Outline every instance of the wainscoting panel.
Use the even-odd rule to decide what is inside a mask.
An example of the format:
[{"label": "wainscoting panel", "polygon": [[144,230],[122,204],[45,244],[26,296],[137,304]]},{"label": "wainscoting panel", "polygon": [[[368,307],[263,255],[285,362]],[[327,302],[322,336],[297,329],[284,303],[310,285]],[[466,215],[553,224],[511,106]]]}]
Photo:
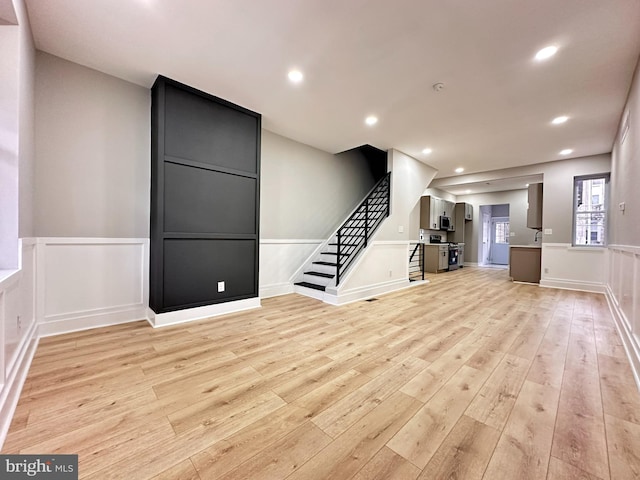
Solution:
[{"label": "wainscoting panel", "polygon": [[107,325],[145,319],[148,295],[148,239],[53,238],[38,238],[37,243],[37,281],[38,299],[37,316],[40,327],[40,335],[44,336]]},{"label": "wainscoting panel", "polygon": [[293,282],[300,269],[306,262],[326,240],[320,239],[261,239],[260,244],[260,258],[259,287],[260,297],[265,298],[294,292]]},{"label": "wainscoting panel", "polygon": [[38,342],[37,327],[35,320],[35,242],[31,239],[21,239],[20,244],[20,250],[19,254],[20,262],[19,268],[13,271],[0,271],[0,448],[3,442],[9,427]]},{"label": "wainscoting panel", "polygon": [[593,292],[604,293],[606,288],[606,281],[607,249],[603,248],[572,247],[571,244],[549,243],[542,243],[542,267],[540,286],[556,288],[563,288]]},{"label": "wainscoting panel", "polygon": [[609,245],[609,264],[607,292],[607,299],[631,364],[636,382],[640,390],[640,247],[616,245]]}]

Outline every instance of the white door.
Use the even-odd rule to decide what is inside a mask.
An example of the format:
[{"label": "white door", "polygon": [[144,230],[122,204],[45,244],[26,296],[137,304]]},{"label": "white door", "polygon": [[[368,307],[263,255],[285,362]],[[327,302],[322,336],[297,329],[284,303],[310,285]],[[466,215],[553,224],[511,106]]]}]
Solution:
[{"label": "white door", "polygon": [[491,220],[491,235],[490,258],[492,264],[507,265],[509,256],[509,217],[493,217]]},{"label": "white door", "polygon": [[480,264],[483,265],[490,263],[490,257],[489,259],[490,250],[490,246],[491,218],[489,214],[483,211],[483,222],[482,245],[481,260]]}]

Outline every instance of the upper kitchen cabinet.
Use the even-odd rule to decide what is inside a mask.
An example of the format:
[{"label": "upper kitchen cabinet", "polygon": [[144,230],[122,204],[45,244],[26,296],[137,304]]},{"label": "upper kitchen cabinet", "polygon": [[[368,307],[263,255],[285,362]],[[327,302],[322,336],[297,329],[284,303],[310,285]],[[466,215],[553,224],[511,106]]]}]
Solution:
[{"label": "upper kitchen cabinet", "polygon": [[543,183],[536,183],[534,184],[530,184],[528,188],[528,199],[527,222],[527,227],[533,229],[542,230],[542,215],[543,193]]},{"label": "upper kitchen cabinet", "polygon": [[439,225],[438,213],[440,209],[441,200],[435,197],[429,196],[422,196],[420,206],[420,228],[427,230],[439,230]]},{"label": "upper kitchen cabinet", "polygon": [[473,205],[468,203],[462,203],[463,206],[464,204],[464,219],[469,221],[473,220]]},{"label": "upper kitchen cabinet", "polygon": [[420,217],[420,228],[428,230],[440,230],[440,217],[449,217],[451,221],[451,226],[450,230],[453,229],[455,212],[454,213],[455,203],[431,196],[421,196]]}]

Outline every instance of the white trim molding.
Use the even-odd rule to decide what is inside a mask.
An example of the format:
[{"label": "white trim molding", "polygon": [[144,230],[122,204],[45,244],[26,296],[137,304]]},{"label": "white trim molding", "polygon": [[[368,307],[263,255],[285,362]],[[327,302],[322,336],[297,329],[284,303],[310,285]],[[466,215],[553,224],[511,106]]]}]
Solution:
[{"label": "white trim molding", "polygon": [[48,336],[146,319],[148,300],[148,273],[149,239],[143,238],[37,238],[36,243],[36,281],[37,287],[36,316],[40,327],[39,336]]},{"label": "white trim molding", "polygon": [[640,391],[640,246],[610,245],[608,263],[608,282],[606,292],[606,297],[617,329],[623,344],[631,366],[636,384]]},{"label": "white trim molding", "polygon": [[261,307],[260,297],[254,297],[247,299],[225,302],[217,304],[179,310],[172,312],[157,314],[150,309],[147,309],[147,317],[151,326],[155,328],[179,324],[199,320],[205,319],[230,313],[234,313],[247,310]]},{"label": "white trim molding", "polygon": [[605,293],[606,287],[605,279],[606,277],[607,249],[598,247],[574,247],[570,244],[560,243],[542,243],[542,249],[541,276],[540,287],[567,289],[600,293]]}]

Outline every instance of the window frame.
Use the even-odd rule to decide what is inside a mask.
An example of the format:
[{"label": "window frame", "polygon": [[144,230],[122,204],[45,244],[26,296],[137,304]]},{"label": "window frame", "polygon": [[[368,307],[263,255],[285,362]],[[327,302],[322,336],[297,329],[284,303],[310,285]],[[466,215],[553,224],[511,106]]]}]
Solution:
[{"label": "window frame", "polygon": [[[606,248],[608,244],[609,214],[610,180],[610,172],[605,173],[593,174],[586,175],[574,176],[573,182],[572,201],[573,205],[572,220],[572,239],[571,243],[572,247],[585,248]],[[604,179],[604,192],[603,210],[594,211],[578,212],[577,195],[577,184],[586,180],[594,180],[596,179]],[[590,213],[601,213],[604,219],[603,224],[604,229],[603,236],[603,245],[583,244],[576,244],[577,223],[578,215],[592,214]]]}]

